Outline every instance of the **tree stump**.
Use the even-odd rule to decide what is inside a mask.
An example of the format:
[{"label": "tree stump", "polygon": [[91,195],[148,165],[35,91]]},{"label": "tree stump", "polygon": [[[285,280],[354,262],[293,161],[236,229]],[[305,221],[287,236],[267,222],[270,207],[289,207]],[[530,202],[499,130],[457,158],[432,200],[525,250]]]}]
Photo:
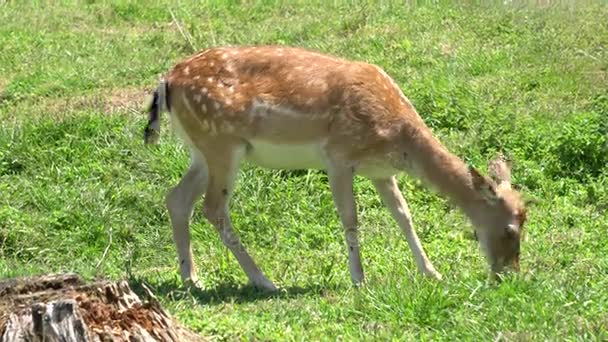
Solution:
[{"label": "tree stump", "polygon": [[152,293],[145,287],[147,300],[143,302],[131,289],[126,281],[115,282],[101,281],[87,284],[76,274],[62,274],[0,281],[0,342],[43,341],[55,342],[80,341],[90,342],[113,341],[169,341],[178,342],[203,341],[202,338],[178,325],[162,308]]}]

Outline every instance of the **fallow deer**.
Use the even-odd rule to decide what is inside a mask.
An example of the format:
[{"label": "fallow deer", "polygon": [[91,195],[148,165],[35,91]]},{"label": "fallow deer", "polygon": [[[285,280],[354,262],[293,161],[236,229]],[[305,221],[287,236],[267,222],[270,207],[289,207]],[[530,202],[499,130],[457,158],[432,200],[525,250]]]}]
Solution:
[{"label": "fallow deer", "polygon": [[413,227],[410,210],[398,187],[395,175],[404,172],[420,179],[448,198],[469,217],[492,272],[497,275],[506,265],[518,269],[522,226],[526,218],[526,210],[519,193],[511,188],[509,168],[503,160],[493,161],[490,170],[497,182],[482,175],[446,149],[433,134],[395,82],[378,66],[331,56],[300,48],[273,46],[209,48],[174,66],[155,91],[145,132],[145,143],[156,143],[160,133],[159,113],[168,111],[175,132],[190,150],[192,164],[179,183],[167,193],[166,200],[179,260],[181,277],[185,281],[197,282],[190,241],[189,222],[195,203],[204,192],[204,216],[214,226],[226,247],[231,251],[253,285],[264,290],[276,290],[275,286],[260,270],[235,233],[229,215],[229,205],[239,167],[243,161],[267,168],[290,169],[320,169],[326,171],[334,201],[345,232],[352,281],[359,285],[364,279],[357,233],[358,226],[353,184],[355,174],[369,178],[392,215],[404,233],[418,268],[425,276],[442,279],[429,260]]}]

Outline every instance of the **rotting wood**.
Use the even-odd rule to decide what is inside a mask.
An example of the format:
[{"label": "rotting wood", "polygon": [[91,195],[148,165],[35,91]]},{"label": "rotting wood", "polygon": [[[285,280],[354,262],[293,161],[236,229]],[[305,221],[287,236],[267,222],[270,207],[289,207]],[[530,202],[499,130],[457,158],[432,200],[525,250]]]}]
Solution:
[{"label": "rotting wood", "polygon": [[149,289],[144,286],[147,296],[145,303],[133,292],[126,281],[115,282],[101,281],[87,284],[76,274],[61,274],[29,278],[12,279],[0,281],[0,342],[33,341],[82,341],[86,342],[117,341],[203,341],[204,339],[180,326],[170,318],[160,305]]}]

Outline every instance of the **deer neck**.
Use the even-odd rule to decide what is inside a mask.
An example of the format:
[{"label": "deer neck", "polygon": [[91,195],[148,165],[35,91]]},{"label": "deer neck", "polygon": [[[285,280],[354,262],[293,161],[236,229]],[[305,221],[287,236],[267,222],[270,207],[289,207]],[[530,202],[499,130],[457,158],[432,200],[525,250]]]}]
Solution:
[{"label": "deer neck", "polygon": [[480,195],[475,189],[473,183],[472,176],[467,165],[458,157],[452,153],[436,138],[431,134],[430,129],[426,128],[420,129],[414,138],[411,138],[411,150],[417,152],[412,154],[411,167],[415,176],[444,196],[461,209],[471,218],[482,203]]}]

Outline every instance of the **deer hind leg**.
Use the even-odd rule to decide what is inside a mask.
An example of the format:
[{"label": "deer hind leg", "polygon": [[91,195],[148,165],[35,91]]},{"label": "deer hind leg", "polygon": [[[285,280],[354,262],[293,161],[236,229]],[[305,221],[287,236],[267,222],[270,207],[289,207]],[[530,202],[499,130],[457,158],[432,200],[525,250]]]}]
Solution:
[{"label": "deer hind leg", "polygon": [[387,179],[376,179],[372,180],[373,183],[383,201],[402,230],[406,237],[409,246],[413,253],[418,269],[425,275],[440,280],[442,277],[440,273],[436,271],[434,267],[428,258],[414,229],[410,212],[407,204],[398,187],[395,177],[394,176]]},{"label": "deer hind leg", "polygon": [[206,164],[203,157],[193,153],[190,167],[178,184],[167,193],[165,200],[166,205],[168,209],[172,227],[174,242],[176,245],[179,261],[181,278],[185,283],[189,282],[198,283],[195,266],[192,255],[192,251],[190,242],[189,223],[195,202],[202,194],[205,190],[208,178]]},{"label": "deer hind leg", "polygon": [[364,274],[360,254],[360,249],[358,239],[358,227],[356,205],[353,188],[354,174],[354,168],[350,166],[346,166],[328,165],[327,171],[332,194],[345,232],[345,236],[348,250],[351,279],[355,285],[360,285],[364,280]]},{"label": "deer hind leg", "polygon": [[207,219],[217,230],[223,243],[233,254],[252,284],[260,290],[269,291],[277,291],[276,287],[260,270],[252,258],[248,253],[233,229],[229,215],[229,204],[240,162],[245,152],[245,147],[240,143],[222,142],[221,144],[215,143],[212,149],[205,153],[209,168],[209,181],[204,202],[204,214]]}]

